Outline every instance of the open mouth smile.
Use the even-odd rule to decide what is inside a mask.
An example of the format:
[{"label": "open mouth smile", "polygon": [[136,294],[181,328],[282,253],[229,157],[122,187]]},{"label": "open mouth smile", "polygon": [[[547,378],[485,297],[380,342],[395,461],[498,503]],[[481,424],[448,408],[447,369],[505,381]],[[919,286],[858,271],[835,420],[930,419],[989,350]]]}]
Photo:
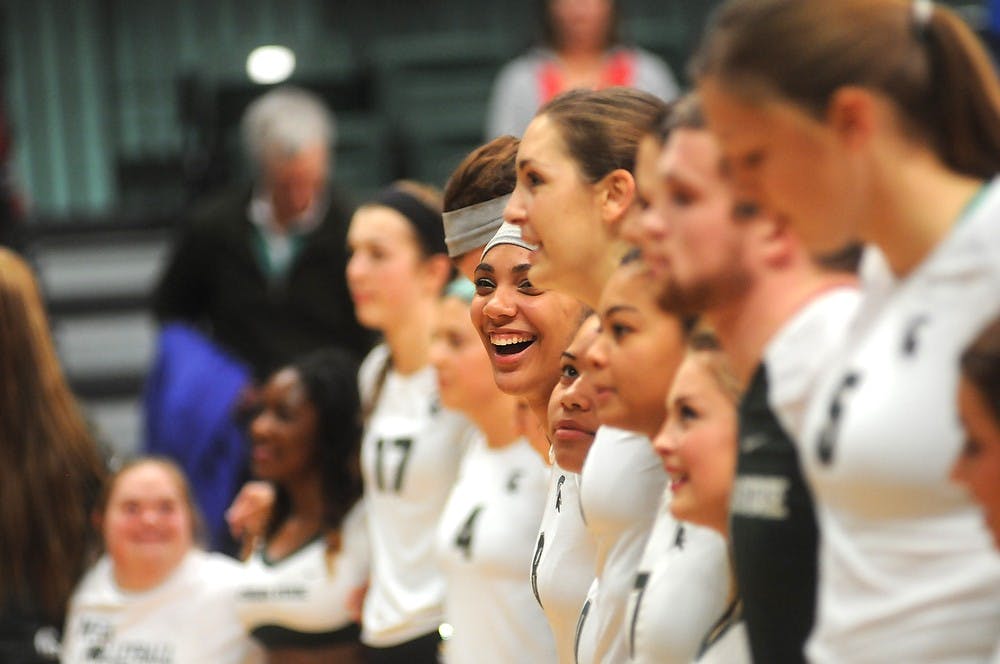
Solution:
[{"label": "open mouth smile", "polygon": [[496,354],[502,356],[508,356],[515,355],[522,352],[535,343],[537,337],[533,335],[521,334],[506,334],[492,333],[490,336],[490,342],[493,347]]}]

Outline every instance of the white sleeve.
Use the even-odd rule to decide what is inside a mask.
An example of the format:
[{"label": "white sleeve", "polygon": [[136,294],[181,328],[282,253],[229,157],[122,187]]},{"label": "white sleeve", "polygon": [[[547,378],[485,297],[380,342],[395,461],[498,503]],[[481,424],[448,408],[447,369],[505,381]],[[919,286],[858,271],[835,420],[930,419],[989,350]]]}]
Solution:
[{"label": "white sleeve", "polygon": [[642,49],[635,49],[636,67],[635,87],[639,89],[650,93],[665,101],[671,101],[679,95],[680,89],[674,73],[670,69],[666,62],[656,55]]},{"label": "white sleeve", "polygon": [[485,133],[486,141],[505,135],[521,136],[538,109],[539,101],[535,72],[538,62],[538,56],[528,54],[515,59],[503,67],[494,81],[488,105]]}]

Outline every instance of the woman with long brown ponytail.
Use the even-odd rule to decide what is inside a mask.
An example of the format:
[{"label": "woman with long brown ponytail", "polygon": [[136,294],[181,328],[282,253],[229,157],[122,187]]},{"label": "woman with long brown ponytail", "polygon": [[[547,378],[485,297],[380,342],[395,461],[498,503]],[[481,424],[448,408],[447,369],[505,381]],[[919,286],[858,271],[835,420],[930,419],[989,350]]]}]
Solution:
[{"label": "woman with long brown ponytail", "polygon": [[846,349],[830,358],[829,372],[816,391],[799,442],[799,457],[814,497],[820,533],[819,586],[816,623],[806,649],[811,662],[986,661],[1000,632],[1000,565],[973,500],[948,480],[949,472],[963,444],[954,395],[959,379],[958,356],[977,331],[1000,311],[1000,113],[1000,85],[988,54],[957,14],[928,0],[729,0],[717,14],[694,61],[693,71],[708,119],[740,191],[782,214],[813,254],[824,255],[856,240],[869,245],[862,267],[863,303]]}]

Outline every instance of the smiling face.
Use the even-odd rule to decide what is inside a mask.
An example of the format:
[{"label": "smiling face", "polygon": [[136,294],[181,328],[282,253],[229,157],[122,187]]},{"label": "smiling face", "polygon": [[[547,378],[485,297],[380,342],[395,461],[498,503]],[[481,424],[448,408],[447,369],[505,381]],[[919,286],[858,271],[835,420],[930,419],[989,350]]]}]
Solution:
[{"label": "smiling face", "polygon": [[712,77],[700,82],[698,87],[709,126],[720,142],[727,166],[740,190],[788,219],[795,232],[814,255],[824,255],[840,250],[853,241],[875,239],[866,235],[863,213],[869,181],[851,150],[844,149],[832,128],[790,103],[774,100],[760,104],[753,104],[726,92]]},{"label": "smiling face", "polygon": [[123,470],[114,481],[102,519],[102,530],[107,551],[116,568],[116,578],[128,580],[133,585],[138,578],[161,578],[177,566],[192,547],[194,523],[187,496],[181,480],[174,469],[156,461],[145,461]]},{"label": "smiling face", "polygon": [[315,406],[309,399],[296,369],[286,368],[272,376],[262,391],[262,410],[253,420],[250,431],[252,440],[251,453],[252,467],[255,477],[281,485],[293,483],[314,472],[317,467],[317,414]]},{"label": "smiling face", "polygon": [[642,263],[634,262],[623,266],[612,276],[602,294],[599,310],[601,318],[601,332],[586,354],[587,368],[595,387],[598,414],[603,424],[643,433],[652,438],[660,428],[665,415],[664,402],[675,373],[685,354],[685,337],[682,323],[678,317],[663,312],[659,307],[645,267]]},{"label": "smiling face", "polygon": [[559,358],[577,328],[583,306],[574,298],[552,291],[539,290],[528,278],[528,250],[515,245],[501,244],[491,249],[477,268],[475,274],[476,293],[470,309],[470,314],[492,365],[496,384],[505,393],[523,397],[532,404],[545,404],[559,375]]},{"label": "smiling face", "polygon": [[708,365],[707,352],[701,351],[689,355],[679,368],[667,399],[667,419],[652,443],[663,459],[664,468],[670,477],[670,488],[672,492],[671,512],[677,519],[712,528],[725,535],[729,503],[735,472],[737,452],[737,416],[735,403],[723,390]]},{"label": "smiling face", "polygon": [[662,196],[657,197],[657,215],[668,226],[661,226],[662,232],[644,234],[641,246],[644,255],[649,255],[662,284],[660,303],[666,309],[688,314],[702,313],[740,298],[751,287],[751,275],[746,263],[745,246],[750,219],[737,220],[734,216],[734,198],[720,168],[721,153],[710,132],[693,129],[676,129],[670,135],[661,155],[658,168],[664,188]]},{"label": "smiling face", "polygon": [[565,471],[580,473],[600,424],[595,405],[595,392],[593,384],[584,367],[582,358],[597,337],[600,321],[596,315],[591,315],[584,322],[571,342],[562,355],[559,381],[553,389],[548,404],[548,436],[551,443],[556,463]]},{"label": "smiling face", "polygon": [[952,470],[952,478],[966,486],[983,509],[986,522],[993,536],[995,546],[1000,550],[1000,424],[986,402],[981,392],[963,376],[960,381],[958,395],[959,412],[966,431],[966,443]]},{"label": "smiling face", "polygon": [[600,185],[587,182],[577,163],[568,154],[558,128],[546,115],[540,115],[531,122],[519,146],[517,161],[517,185],[504,213],[506,221],[521,226],[525,241],[539,245],[531,257],[531,278],[539,287],[555,289],[585,300],[590,293],[588,278],[594,265],[600,264],[607,246],[603,239],[606,234],[600,211]]},{"label": "smiling face", "polygon": [[347,242],[351,254],[346,270],[348,285],[359,322],[366,327],[384,331],[391,329],[406,319],[407,313],[419,302],[428,297],[427,278],[425,264],[410,222],[398,212],[385,206],[370,205],[361,207],[355,214],[348,229]]},{"label": "smiling face", "polygon": [[468,413],[496,400],[498,396],[498,389],[493,379],[490,362],[474,326],[470,323],[469,305],[455,297],[446,297],[440,301],[429,358],[436,369],[441,404],[448,408]]}]

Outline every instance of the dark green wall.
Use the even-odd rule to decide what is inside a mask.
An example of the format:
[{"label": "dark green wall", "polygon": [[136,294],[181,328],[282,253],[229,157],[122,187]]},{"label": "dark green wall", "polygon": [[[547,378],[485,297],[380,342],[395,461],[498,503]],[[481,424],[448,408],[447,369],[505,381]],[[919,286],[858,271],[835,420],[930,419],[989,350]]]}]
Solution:
[{"label": "dark green wall", "polygon": [[[251,48],[262,43],[282,43],[294,48],[299,56],[299,75],[313,80],[373,65],[381,45],[400,35],[470,32],[492,38],[511,57],[529,43],[535,33],[535,0],[338,0],[6,0],[0,34],[7,61],[7,99],[16,134],[16,172],[35,211],[44,215],[107,214],[129,202],[125,184],[146,165],[163,164],[168,177],[194,139],[179,118],[181,77],[209,83],[244,81],[244,59]],[[696,36],[714,0],[624,0],[624,11],[638,41],[667,43],[667,56],[679,61]],[[384,174],[399,175],[390,164]]]}]

